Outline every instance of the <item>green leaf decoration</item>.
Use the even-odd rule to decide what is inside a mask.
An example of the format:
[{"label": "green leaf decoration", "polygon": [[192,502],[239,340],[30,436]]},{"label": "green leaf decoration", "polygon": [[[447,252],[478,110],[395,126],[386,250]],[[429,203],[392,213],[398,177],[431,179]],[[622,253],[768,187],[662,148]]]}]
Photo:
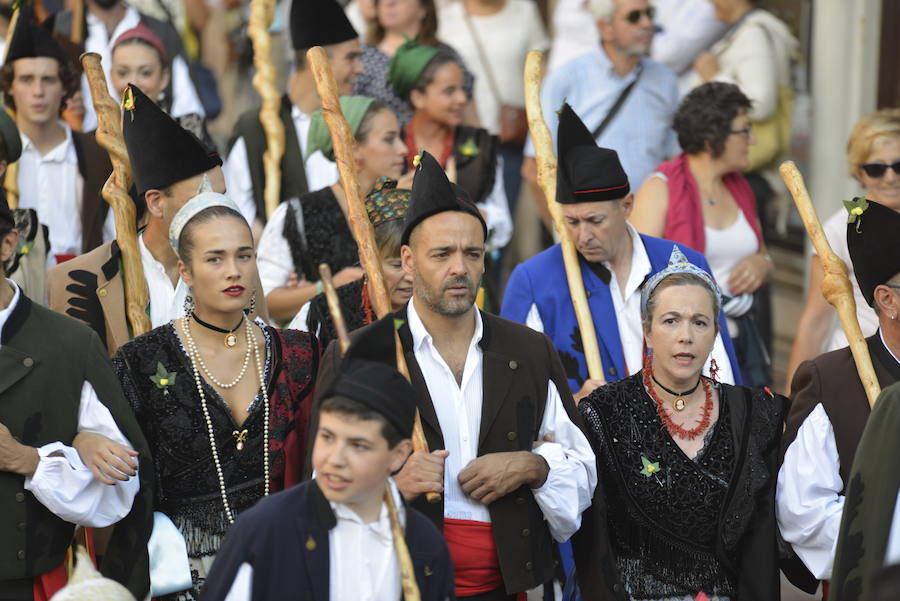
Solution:
[{"label": "green leaf decoration", "polygon": [[852,224],[856,223],[858,233],[860,223],[858,219],[868,208],[869,203],[865,198],[857,197],[850,201],[843,201],[844,206],[848,212],[848,218],[847,223]]},{"label": "green leaf decoration", "polygon": [[402,328],[405,323],[405,320],[397,318],[394,318],[394,329],[398,331]]},{"label": "green leaf decoration", "polygon": [[177,372],[168,372],[165,367],[161,362],[158,362],[156,374],[148,378],[160,389],[164,390],[175,383]]},{"label": "green leaf decoration", "polygon": [[648,478],[654,475],[661,470],[659,462],[652,462],[642,454],[641,459],[643,465],[643,469],[641,469],[640,473]]},{"label": "green leaf decoration", "polygon": [[470,137],[466,141],[466,142],[459,146],[458,149],[461,154],[466,157],[472,157],[476,156],[481,153],[479,147],[475,144],[474,139]]}]

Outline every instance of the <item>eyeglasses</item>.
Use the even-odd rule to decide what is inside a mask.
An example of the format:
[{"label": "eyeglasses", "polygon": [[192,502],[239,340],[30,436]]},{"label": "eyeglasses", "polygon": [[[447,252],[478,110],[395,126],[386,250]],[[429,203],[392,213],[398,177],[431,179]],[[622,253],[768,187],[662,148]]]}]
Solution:
[{"label": "eyeglasses", "polygon": [[652,21],[655,15],[655,7],[649,7],[643,10],[637,9],[629,12],[624,16],[625,20],[631,24],[637,24],[640,20],[642,15],[646,15],[649,20]]},{"label": "eyeglasses", "polygon": [[872,178],[880,178],[884,176],[888,168],[892,168],[895,174],[900,175],[900,160],[899,160],[889,165],[884,163],[866,163],[859,165],[867,175]]},{"label": "eyeglasses", "polygon": [[900,290],[900,285],[895,284],[885,283],[883,285],[888,287],[894,289]]},{"label": "eyeglasses", "polygon": [[748,125],[748,126],[742,129],[738,130],[731,130],[729,134],[739,135],[743,135],[749,137],[752,132],[752,125]]}]

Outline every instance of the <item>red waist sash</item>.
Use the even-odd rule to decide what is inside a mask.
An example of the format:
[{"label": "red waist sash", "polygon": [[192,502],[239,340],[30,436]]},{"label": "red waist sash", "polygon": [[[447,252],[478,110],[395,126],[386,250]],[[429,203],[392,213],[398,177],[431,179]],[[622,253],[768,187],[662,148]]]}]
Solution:
[{"label": "red waist sash", "polygon": [[444,519],[444,535],[454,567],[456,591],[458,597],[472,596],[493,591],[504,586],[491,524],[468,520]]}]

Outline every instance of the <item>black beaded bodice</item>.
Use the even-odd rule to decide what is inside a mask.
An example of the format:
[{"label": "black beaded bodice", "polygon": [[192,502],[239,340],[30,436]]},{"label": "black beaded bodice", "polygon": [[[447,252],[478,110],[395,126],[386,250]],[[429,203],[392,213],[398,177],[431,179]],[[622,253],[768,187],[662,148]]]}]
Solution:
[{"label": "black beaded bodice", "polygon": [[288,243],[297,275],[312,283],[320,279],[318,268],[321,263],[327,263],[334,274],[346,267],[355,265],[359,262],[357,246],[343,212],[331,188],[327,187],[320,190],[302,195],[299,199],[299,205],[303,220],[297,218],[295,203],[289,202],[286,210],[283,234]]}]

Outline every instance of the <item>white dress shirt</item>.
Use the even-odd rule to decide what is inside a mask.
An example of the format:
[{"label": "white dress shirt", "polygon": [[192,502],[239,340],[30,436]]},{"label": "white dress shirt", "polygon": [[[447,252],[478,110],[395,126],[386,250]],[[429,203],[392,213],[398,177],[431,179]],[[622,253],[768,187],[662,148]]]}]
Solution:
[{"label": "white dress shirt", "polygon": [[148,287],[151,323],[153,328],[158,327],[184,315],[184,302],[188,292],[188,286],[179,278],[176,286],[173,286],[164,266],[156,260],[143,241],[143,235],[138,235],[138,242],[143,269]]},{"label": "white dress shirt", "polygon": [[655,5],[657,10],[655,23],[659,30],[653,36],[650,54],[653,59],[667,66],[680,76],[689,71],[698,55],[707,50],[727,31],[729,26],[715,18],[715,10],[710,0],[656,0]]},{"label": "white dress shirt", "polygon": [[[247,149],[243,138],[237,138],[224,165],[227,194],[237,203],[248,223],[252,223],[256,217],[257,208],[253,193],[253,186],[248,162]],[[306,150],[308,146],[308,134],[311,117],[296,106],[292,106],[291,115],[296,132],[301,154],[303,158],[308,191],[316,191],[331,185],[338,181],[338,172],[336,164],[328,160],[319,150],[306,159]]]},{"label": "white dress shirt", "polygon": [[[264,295],[268,295],[272,290],[286,285],[291,274],[295,271],[295,267],[289,244],[284,234],[285,220],[289,203],[281,202],[267,221],[259,240],[257,248],[257,261],[260,280]],[[303,275],[298,272],[297,276],[303,280]],[[229,191],[233,189],[229,186]]]},{"label": "white dress shirt", "polygon": [[71,129],[60,120],[60,124],[65,130],[65,140],[43,156],[34,144],[25,134],[20,132],[22,143],[22,153],[19,160],[18,179],[20,208],[31,208],[36,210],[39,220],[48,227],[50,246],[48,250],[48,265],[56,265],[55,255],[64,254],[79,255],[82,251],[82,227],[81,218],[83,203],[83,179],[79,173],[77,157]]},{"label": "white dress shirt", "polygon": [[[53,442],[38,448],[39,462],[36,471],[30,476],[26,476],[24,487],[32,493],[39,502],[64,521],[90,527],[104,527],[119,521],[128,514],[139,488],[139,477],[133,477],[112,487],[100,482],[83,463],[76,450],[59,442]],[[106,406],[99,400],[95,391],[89,381],[84,381],[81,390],[78,417],[78,431],[97,433],[126,446],[132,446],[119,429]],[[20,289],[8,278],[6,283],[14,288],[14,296],[8,307],[0,312],[0,332],[21,297]]]},{"label": "white dress shirt", "polygon": [[[407,305],[407,318],[412,337],[415,356],[427,385],[449,455],[445,461],[444,486],[444,517],[490,523],[491,519],[487,506],[467,496],[459,483],[458,474],[472,461],[477,458],[483,399],[483,353],[479,344],[484,330],[480,312],[475,312],[475,331],[470,343],[461,383],[457,382],[452,372],[434,345],[432,338],[416,312],[415,299]],[[561,542],[567,540],[580,526],[582,512],[589,506],[597,482],[595,456],[584,434],[569,419],[552,379],[548,383],[545,409],[537,440],[551,434],[555,442],[541,444],[533,452],[543,457],[550,469],[545,483],[532,491],[554,538]]]},{"label": "white dress shirt", "polygon": [[[87,27],[85,43],[85,51],[100,54],[110,93],[113,98],[119,98],[120,91],[112,88],[110,76],[113,44],[122,33],[137,26],[141,19],[141,15],[137,9],[126,4],[127,8],[124,16],[111,35],[107,35],[106,25],[88,10],[86,17]],[[175,117],[191,114],[205,116],[205,111],[190,76],[187,64],[183,56],[179,55],[171,59],[170,69],[172,86],[172,99],[170,115]],[[83,75],[81,89],[84,97],[85,113],[82,131],[90,131],[97,128],[97,118],[95,113],[86,75]]]},{"label": "white dress shirt", "polygon": [[[624,358],[630,376],[643,368],[644,337],[640,309],[641,287],[646,278],[651,274],[652,268],[648,255],[638,232],[630,223],[625,223],[632,242],[632,256],[631,269],[624,287],[619,283],[615,272],[609,262],[602,262],[611,274],[609,285]],[[715,358],[718,369],[717,381],[734,384],[734,374],[720,333],[716,338],[712,351],[703,371],[708,376],[711,362]],[[532,304],[526,318],[526,325],[538,331],[544,332],[543,320],[536,304]],[[607,316],[594,316],[596,325],[598,319],[605,319]]]},{"label": "white dress shirt", "polygon": [[[386,505],[382,504],[378,520],[371,523],[364,523],[357,513],[344,504],[330,502],[336,518],[336,526],[329,531],[329,601],[398,601],[402,595],[401,574],[393,539],[390,520]],[[250,601],[253,597],[252,588],[253,566],[245,562],[239,567],[232,586],[223,601]],[[388,480],[400,522],[405,529],[406,512],[398,490],[392,480]]]}]

